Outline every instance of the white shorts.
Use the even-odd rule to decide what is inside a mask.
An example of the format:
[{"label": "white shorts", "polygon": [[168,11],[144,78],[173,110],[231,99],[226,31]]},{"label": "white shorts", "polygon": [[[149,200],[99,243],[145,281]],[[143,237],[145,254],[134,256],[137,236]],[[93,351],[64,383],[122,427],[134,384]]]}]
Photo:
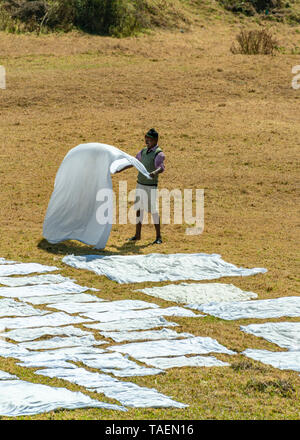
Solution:
[{"label": "white shorts", "polygon": [[135,199],[135,203],[134,205],[136,210],[146,211],[152,213],[150,214],[154,214],[158,213],[157,186],[152,186],[144,185],[137,183],[136,190]]}]

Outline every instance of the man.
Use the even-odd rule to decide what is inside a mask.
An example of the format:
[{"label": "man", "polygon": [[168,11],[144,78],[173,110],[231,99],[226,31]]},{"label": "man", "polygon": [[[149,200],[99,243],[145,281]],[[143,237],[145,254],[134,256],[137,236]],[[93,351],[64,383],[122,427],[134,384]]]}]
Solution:
[{"label": "man", "polygon": [[[141,233],[144,211],[151,212],[156,233],[156,238],[153,244],[161,244],[162,240],[160,228],[160,218],[158,210],[157,192],[158,182],[158,175],[165,170],[164,161],[166,157],[158,145],[158,138],[159,136],[156,130],[152,128],[145,134],[145,142],[146,146],[135,156],[145,167],[150,174],[151,180],[147,179],[142,173],[138,173],[136,192],[136,199],[135,203],[136,211],[136,232],[134,236],[128,240],[133,241],[141,240]],[[133,167],[130,165],[120,171]]]}]

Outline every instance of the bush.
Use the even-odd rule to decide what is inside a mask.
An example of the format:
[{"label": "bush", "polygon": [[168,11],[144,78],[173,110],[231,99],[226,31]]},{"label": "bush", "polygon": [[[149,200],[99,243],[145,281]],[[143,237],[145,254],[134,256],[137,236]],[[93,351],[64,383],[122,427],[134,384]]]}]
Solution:
[{"label": "bush", "polygon": [[278,42],[273,37],[269,31],[265,29],[260,30],[243,30],[237,35],[236,39],[238,44],[237,47],[234,43],[231,47],[231,52],[235,54],[239,53],[244,54],[264,54],[273,55],[275,50],[278,46]]}]

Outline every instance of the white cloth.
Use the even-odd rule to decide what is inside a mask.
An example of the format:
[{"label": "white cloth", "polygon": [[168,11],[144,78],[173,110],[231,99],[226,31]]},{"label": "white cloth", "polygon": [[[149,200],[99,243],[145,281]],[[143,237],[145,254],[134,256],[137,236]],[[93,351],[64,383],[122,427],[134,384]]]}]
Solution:
[{"label": "white cloth", "polygon": [[0,380],[5,380],[18,379],[17,376],[11,374],[4,371],[0,370]]},{"label": "white cloth", "polygon": [[236,353],[228,349],[210,337],[194,337],[192,338],[177,340],[165,340],[144,342],[140,342],[108,347],[109,350],[125,353],[136,359],[158,357],[162,355],[167,356],[177,356],[189,354],[204,354],[213,352],[229,354],[236,354]]},{"label": "white cloth", "polygon": [[202,253],[188,254],[177,253],[177,254],[120,255],[107,256],[93,255],[76,256],[72,255],[65,256],[62,261],[69,266],[92,271],[99,275],[105,275],[110,279],[119,283],[136,283],[140,282],[153,281],[202,280],[208,280],[228,276],[247,276],[265,272],[268,270],[261,268],[255,268],[251,269],[239,268],[222,260],[220,255],[216,254],[206,254]]},{"label": "white cloth", "polygon": [[147,340],[155,340],[174,339],[194,337],[194,335],[187,333],[178,333],[172,330],[165,328],[161,330],[135,331],[121,331],[115,332],[117,331],[107,332],[100,332],[101,336],[112,339],[116,342],[132,341]]},{"label": "white cloth", "polygon": [[30,285],[36,285],[59,283],[66,281],[75,281],[71,279],[63,276],[59,274],[50,274],[48,275],[40,275],[29,277],[0,277],[0,284],[11,287],[16,287]]},{"label": "white cloth", "polygon": [[11,316],[12,317],[17,316],[21,317],[22,316],[26,316],[43,315],[49,313],[49,311],[45,311],[37,309],[34,308],[27,304],[22,303],[9,298],[3,298],[5,299],[0,299],[0,317],[7,317]]},{"label": "white cloth", "polygon": [[[56,175],[54,188],[46,214],[43,229],[43,236],[51,243],[57,243],[65,240],[74,239],[93,246],[98,249],[104,248],[109,237],[113,221],[113,201],[111,173],[115,172],[119,164],[114,165],[115,161],[125,158],[132,165],[150,179],[149,174],[140,161],[115,147],[99,143],[80,144],[68,152],[63,161]],[[108,214],[106,219],[104,214],[99,222],[101,201],[104,205]],[[108,199],[100,195],[101,190],[106,192]]]},{"label": "white cloth", "polygon": [[35,263],[19,263],[17,264],[9,264],[1,265],[0,268],[0,277],[4,277],[14,275],[25,275],[33,273],[41,273],[55,271],[60,270],[56,267],[52,266],[46,266],[41,264]]},{"label": "white cloth", "polygon": [[266,350],[247,349],[241,353],[247,357],[248,357],[279,369],[284,370],[292,370],[300,372],[300,351],[275,352],[273,352]]},{"label": "white cloth", "polygon": [[52,411],[56,409],[73,409],[91,407],[125,411],[126,409],[117,405],[101,402],[86,395],[80,392],[74,392],[64,388],[52,387],[45,385],[28,382],[21,380],[6,380],[0,382],[0,415],[3,416],[13,417],[31,415]]},{"label": "white cloth", "polygon": [[76,316],[71,316],[66,314],[62,312],[51,313],[49,312],[48,314],[41,316],[20,317],[12,318],[0,318],[0,330],[8,329],[21,328],[29,328],[47,326],[53,326],[53,327],[70,324],[86,322],[89,321]]},{"label": "white cloth", "polygon": [[174,357],[168,357],[146,358],[140,358],[139,361],[144,363],[164,370],[165,369],[181,367],[206,367],[225,366],[229,366],[230,364],[219,360],[212,356],[194,356],[190,357],[182,356],[178,356]]},{"label": "white cloth", "polygon": [[10,261],[5,259],[6,258],[0,257],[0,265],[7,264],[13,264],[17,262],[11,260]]},{"label": "white cloth", "polygon": [[245,292],[231,284],[213,283],[181,283],[176,285],[172,284],[160,287],[153,287],[136,290],[151,296],[163,299],[167,301],[171,301],[179,303],[187,304],[189,308],[193,308],[197,310],[199,304],[215,302],[242,301],[257,298],[257,294],[250,292]]},{"label": "white cloth", "polygon": [[139,300],[118,300],[116,301],[96,303],[58,303],[51,305],[52,308],[64,311],[70,313],[80,313],[93,312],[97,313],[108,312],[112,312],[143,309],[152,308],[159,308],[159,306],[155,304]]},{"label": "white cloth", "polygon": [[166,318],[160,317],[149,317],[151,318],[129,319],[123,319],[118,321],[114,321],[102,323],[90,324],[82,324],[86,327],[98,330],[111,332],[113,331],[117,332],[137,330],[145,330],[152,329],[158,327],[173,327],[180,326],[176,323],[170,322],[165,319]]},{"label": "white cloth", "polygon": [[32,296],[55,295],[59,295],[63,293],[80,293],[84,292],[88,290],[97,290],[79,285],[68,280],[67,282],[42,285],[25,286],[19,287],[4,287],[0,288],[0,296],[9,297],[19,298],[23,298]]},{"label": "white cloth", "polygon": [[300,351],[300,322],[269,322],[262,324],[252,324],[245,326],[240,326],[241,330],[245,332],[256,336],[261,337],[283,348],[285,348],[291,351]]},{"label": "white cloth", "polygon": [[70,326],[56,327],[50,327],[26,328],[20,328],[1,333],[1,337],[10,339],[19,342],[30,341],[41,338],[41,337],[46,336],[86,336],[90,334],[90,332],[82,330],[73,326],[69,325]]},{"label": "white cloth", "polygon": [[70,293],[61,293],[58,295],[52,295],[28,296],[24,298],[18,296],[18,300],[36,305],[49,304],[49,307],[52,307],[52,304],[72,303],[99,302],[104,302],[104,300],[94,295],[90,295],[86,293],[74,293],[68,292]]},{"label": "white cloth", "polygon": [[79,336],[59,337],[55,337],[50,339],[44,340],[25,342],[20,343],[19,346],[24,347],[31,350],[42,350],[55,349],[65,347],[83,346],[94,345],[102,345],[108,343],[103,341],[99,341],[94,338],[93,334],[85,336]]},{"label": "white cloth", "polygon": [[263,319],[268,318],[277,318],[285,316],[292,317],[300,317],[300,297],[290,296],[292,297],[284,297],[272,299],[231,302],[227,303],[216,303],[200,305],[199,306],[198,310],[225,320],[233,320],[251,318]]}]

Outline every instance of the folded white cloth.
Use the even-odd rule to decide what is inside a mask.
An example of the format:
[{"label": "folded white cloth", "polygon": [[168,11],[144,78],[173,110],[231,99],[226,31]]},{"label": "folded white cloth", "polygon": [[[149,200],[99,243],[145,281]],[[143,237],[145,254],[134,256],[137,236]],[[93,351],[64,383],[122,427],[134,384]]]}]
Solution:
[{"label": "folded white cloth", "polygon": [[89,270],[94,272],[99,275],[105,275],[110,279],[122,283],[134,283],[152,281],[200,280],[206,280],[215,279],[226,276],[247,276],[259,273],[264,273],[268,270],[261,268],[255,268],[251,269],[239,268],[222,260],[220,255],[216,254],[205,254],[201,253],[191,254],[161,254],[109,256],[89,255],[79,256],[69,255],[63,258],[63,262],[72,267]]},{"label": "folded white cloth", "polygon": [[[93,246],[98,249],[104,248],[109,237],[113,221],[113,199],[111,173],[115,172],[119,168],[120,162],[114,165],[115,160],[127,159],[127,163],[132,165],[150,179],[149,173],[140,161],[115,147],[99,143],[80,144],[68,152],[63,161],[56,175],[54,188],[46,214],[43,229],[43,236],[51,243],[57,243],[65,240],[74,239]],[[101,202],[106,205],[104,211],[108,212],[107,216],[101,214]]]},{"label": "folded white cloth", "polygon": [[247,326],[240,326],[241,330],[245,332],[256,336],[261,337],[271,342],[276,344],[281,347],[293,351],[300,351],[300,322],[270,322],[262,324],[251,324]]}]

